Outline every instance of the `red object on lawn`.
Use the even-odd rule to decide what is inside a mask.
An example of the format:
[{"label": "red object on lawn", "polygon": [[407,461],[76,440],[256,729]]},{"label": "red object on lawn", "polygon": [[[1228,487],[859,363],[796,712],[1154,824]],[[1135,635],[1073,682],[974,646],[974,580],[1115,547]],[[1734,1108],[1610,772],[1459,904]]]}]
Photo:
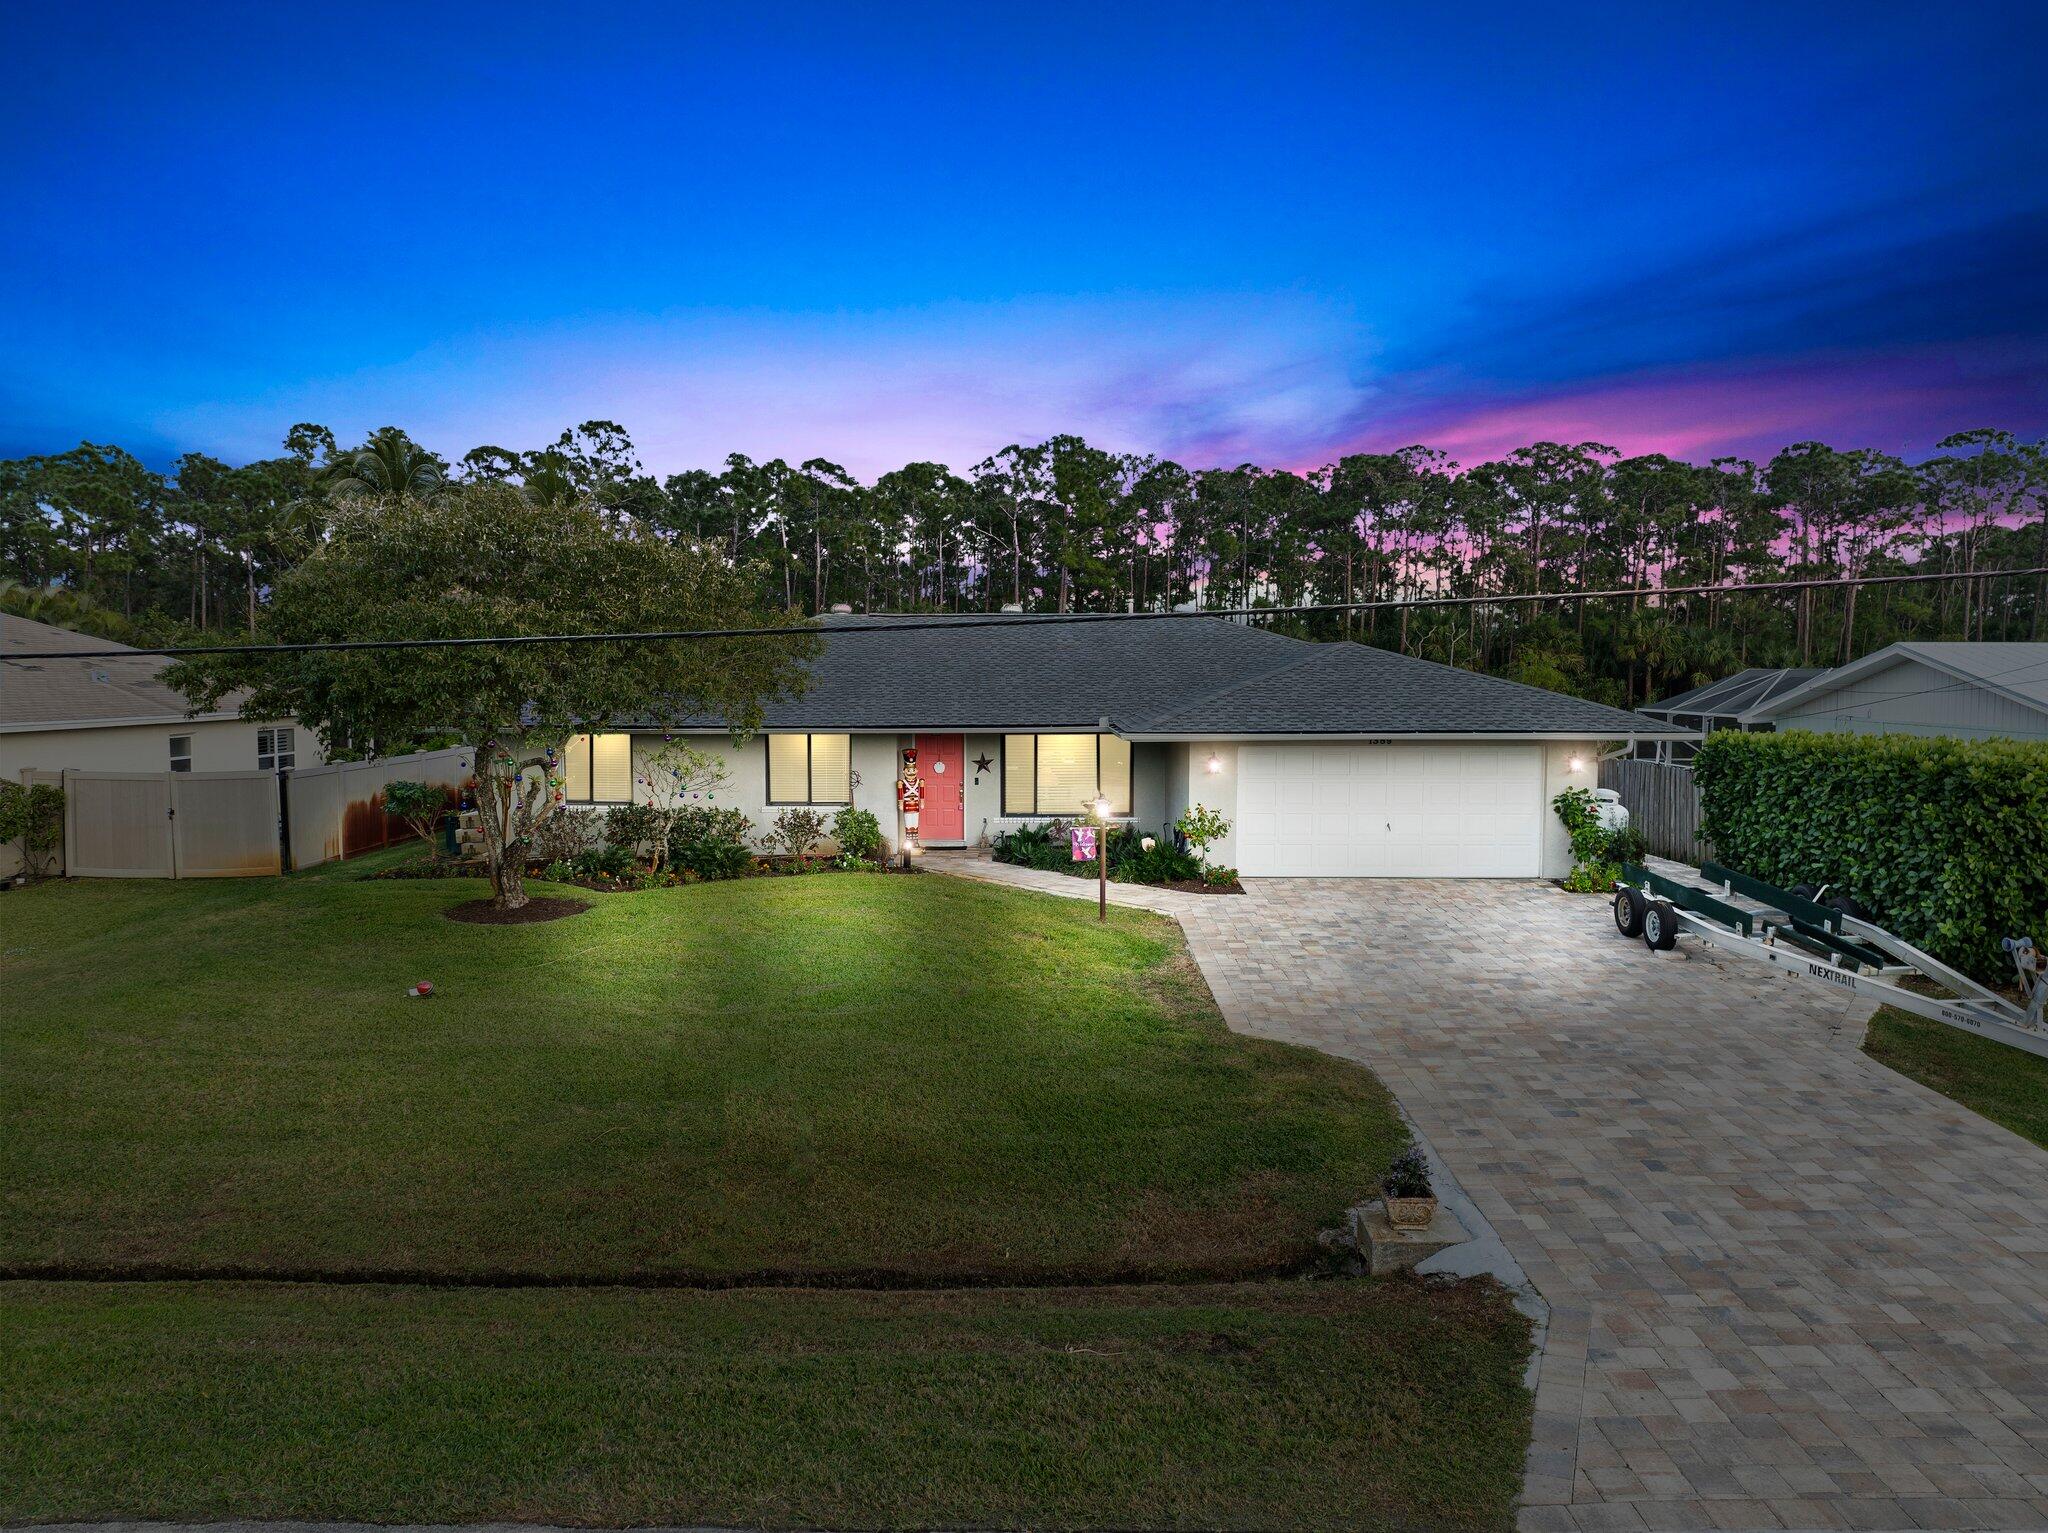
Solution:
[{"label": "red object on lawn", "polygon": [[431,982],[423,980],[417,983],[412,989],[412,993],[421,998],[431,997],[434,993],[434,988]]}]

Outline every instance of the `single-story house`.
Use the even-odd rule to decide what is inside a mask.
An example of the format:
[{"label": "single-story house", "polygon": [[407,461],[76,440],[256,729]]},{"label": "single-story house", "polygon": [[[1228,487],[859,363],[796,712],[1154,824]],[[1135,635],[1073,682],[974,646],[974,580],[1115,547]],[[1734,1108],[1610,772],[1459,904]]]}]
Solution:
[{"label": "single-story house", "polygon": [[1742,715],[1743,726],[1824,732],[1895,733],[1975,739],[2005,738],[2048,742],[2048,642],[1928,642],[1908,641],[1891,644],[1850,664],[1816,674],[1801,685],[1753,702]]},{"label": "single-story house", "polygon": [[1639,740],[1636,750],[1638,758],[1680,763],[1690,761],[1700,740],[1713,730],[1770,728],[1742,722],[1750,710],[1825,673],[1822,668],[1750,668],[1637,709],[1638,714],[1688,731],[1688,739]]},{"label": "single-story house", "polygon": [[[24,772],[59,772],[66,769],[143,773],[284,770],[321,764],[318,739],[289,720],[255,721],[239,717],[236,698],[224,699],[219,710],[195,714],[184,696],[159,679],[167,662],[113,641],[0,612],[0,778],[22,782]],[[90,659],[27,661],[8,657],[50,651],[92,651]],[[12,875],[19,863],[14,848],[0,843],[0,877]]]},{"label": "single-story house", "polygon": [[1081,815],[1102,794],[1120,820],[1161,836],[1190,803],[1210,805],[1234,827],[1210,855],[1248,876],[1557,877],[1570,869],[1569,847],[1549,801],[1567,785],[1594,786],[1602,745],[1679,730],[1599,704],[1353,643],[1308,643],[1216,617],[1179,615],[1081,622],[981,616],[828,617],[804,694],[767,708],[763,733],[735,746],[716,719],[651,712],[568,742],[563,776],[569,801],[599,806],[641,796],[642,763],[671,734],[723,755],[730,780],[716,797],[763,826],[786,806],[873,810],[892,849],[901,843],[894,789],[902,749],[915,744],[928,790],[919,841],[930,847],[974,845],[1030,821]]}]

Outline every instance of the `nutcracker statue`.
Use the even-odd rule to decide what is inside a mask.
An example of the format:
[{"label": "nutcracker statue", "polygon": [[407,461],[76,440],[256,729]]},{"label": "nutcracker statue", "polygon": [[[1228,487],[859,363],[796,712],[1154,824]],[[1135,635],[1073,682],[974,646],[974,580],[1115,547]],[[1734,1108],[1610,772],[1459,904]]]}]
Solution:
[{"label": "nutcracker statue", "polygon": [[902,751],[902,767],[896,785],[897,795],[905,837],[906,850],[917,841],[925,786],[918,768],[918,750],[913,746]]}]

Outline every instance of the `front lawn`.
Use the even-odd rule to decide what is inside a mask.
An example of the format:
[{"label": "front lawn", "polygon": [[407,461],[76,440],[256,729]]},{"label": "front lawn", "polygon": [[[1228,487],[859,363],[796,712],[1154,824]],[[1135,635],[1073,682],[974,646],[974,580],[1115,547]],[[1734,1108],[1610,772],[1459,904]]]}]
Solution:
[{"label": "front lawn", "polygon": [[[1319,1229],[1367,1191],[1404,1138],[1387,1096],[1368,1073],[1323,1056],[1229,1034],[1168,920],[1120,909],[1102,926],[1084,905],[937,876],[820,875],[596,896],[589,912],[547,925],[489,929],[448,923],[440,911],[483,891],[475,881],[367,881],[337,872],[280,882],[81,882],[1,895],[0,987],[0,1268],[585,1277],[1017,1279],[1265,1274],[1302,1266]],[[437,999],[404,996],[417,979],[433,981]]]},{"label": "front lawn", "polygon": [[474,880],[365,880],[354,865],[281,881],[63,883],[0,897],[0,1519],[311,1519],[876,1527],[1506,1529],[1528,1435],[1527,1326],[1493,1286],[1278,1277],[1317,1271],[1314,1234],[1369,1190],[1405,1137],[1386,1093],[1357,1066],[1228,1033],[1170,921],[944,877],[831,874],[598,895],[585,913],[541,926],[459,926],[441,912],[484,891]]}]

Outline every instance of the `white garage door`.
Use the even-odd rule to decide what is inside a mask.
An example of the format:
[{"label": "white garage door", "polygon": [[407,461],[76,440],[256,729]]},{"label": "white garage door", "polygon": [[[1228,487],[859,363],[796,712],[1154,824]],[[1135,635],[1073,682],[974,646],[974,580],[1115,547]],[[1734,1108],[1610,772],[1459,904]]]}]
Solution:
[{"label": "white garage door", "polygon": [[1239,751],[1237,861],[1242,874],[1264,876],[1530,877],[1539,873],[1542,826],[1543,755],[1541,746],[1450,743],[1391,745],[1305,744],[1244,745]]}]

